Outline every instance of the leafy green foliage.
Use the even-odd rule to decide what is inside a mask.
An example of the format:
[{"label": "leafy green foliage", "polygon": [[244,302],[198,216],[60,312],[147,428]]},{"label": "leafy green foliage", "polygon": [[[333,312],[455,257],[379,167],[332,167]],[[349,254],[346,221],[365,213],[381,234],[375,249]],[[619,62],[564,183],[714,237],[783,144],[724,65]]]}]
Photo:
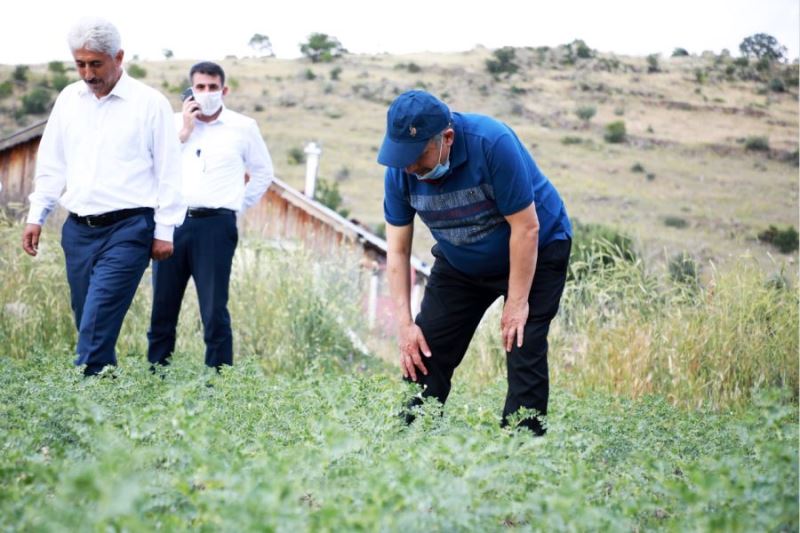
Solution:
[{"label": "leafy green foliage", "polygon": [[781,253],[790,253],[798,249],[799,243],[798,241],[799,237],[798,232],[793,226],[788,226],[783,230],[771,224],[768,229],[758,234],[758,239],[763,242],[772,244],[778,248]]},{"label": "leafy green foliage", "polygon": [[685,57],[690,55],[688,51],[684,48],[678,47],[673,50],[671,57]]},{"label": "leafy green foliage", "polygon": [[128,74],[134,78],[139,79],[143,78],[147,76],[147,70],[135,63],[131,63],[126,69]]},{"label": "leafy green foliage", "polygon": [[18,83],[23,84],[28,81],[29,66],[25,65],[17,65],[14,69],[12,73],[12,80]]},{"label": "leafy green foliage", "polygon": [[337,38],[328,35],[324,33],[312,33],[308,38],[306,43],[301,44],[300,49],[301,53],[310,59],[313,63],[324,62],[330,62],[347,53],[347,51],[342,45]]},{"label": "leafy green foliage", "polygon": [[631,238],[623,233],[607,226],[601,224],[583,223],[575,219],[573,223],[573,238],[568,279],[580,279],[605,269],[619,262],[635,264],[639,258]]},{"label": "leafy green foliage", "polygon": [[596,107],[592,105],[585,105],[577,108],[575,112],[576,116],[581,120],[587,123],[595,116],[596,112]]},{"label": "leafy green foliage", "polygon": [[297,165],[305,163],[306,159],[305,153],[302,148],[298,147],[291,147],[287,153],[287,162],[292,165]]},{"label": "leafy green foliage", "polygon": [[649,54],[646,59],[648,66],[647,73],[656,73],[661,72],[659,61],[659,54]]},{"label": "leafy green foliage", "polygon": [[778,61],[784,58],[787,48],[780,44],[775,37],[765,33],[758,33],[747,37],[740,43],[739,48],[742,54],[746,57],[750,57],[759,60],[765,59],[768,61]]},{"label": "leafy green foliage", "polygon": [[627,139],[627,135],[625,123],[624,121],[615,121],[606,125],[606,130],[604,136],[605,141],[609,143],[624,143]]},{"label": "leafy green foliage", "polygon": [[673,215],[669,215],[664,218],[664,223],[667,227],[671,227],[681,229],[688,227],[688,223],[685,218],[678,216]]},{"label": "leafy green foliage", "polygon": [[0,100],[9,96],[13,93],[13,86],[12,81],[8,80],[0,83]]},{"label": "leafy green foliage", "polygon": [[64,64],[62,61],[55,60],[48,63],[48,69],[51,73],[56,74],[64,74],[66,71]]},{"label": "leafy green foliage", "polygon": [[692,256],[685,252],[682,252],[672,257],[669,262],[668,267],[668,272],[671,280],[675,283],[690,287],[697,287],[699,283],[699,266]]},{"label": "leafy green foliage", "polygon": [[322,178],[318,178],[315,189],[314,199],[318,201],[327,207],[335,211],[346,219],[349,215],[349,210],[342,207],[343,199],[339,190],[339,185],[337,181],[330,182]]},{"label": "leafy green foliage", "polygon": [[745,139],[745,149],[749,151],[768,151],[770,150],[768,137],[764,136],[750,136]]},{"label": "leafy green foliage", "polygon": [[25,114],[41,114],[46,113],[49,109],[51,101],[51,96],[49,91],[42,87],[36,87],[27,94],[23,95],[21,99],[22,105],[22,109]]},{"label": "leafy green foliage", "polygon": [[248,45],[260,54],[267,56],[274,56],[274,53],[270,38],[264,34],[256,33],[249,39]]},{"label": "leafy green foliage", "polygon": [[514,48],[506,46],[498,49],[493,52],[493,58],[487,59],[485,63],[488,72],[496,76],[503,74],[509,75],[515,73],[519,68],[518,64],[515,63],[516,53]]}]

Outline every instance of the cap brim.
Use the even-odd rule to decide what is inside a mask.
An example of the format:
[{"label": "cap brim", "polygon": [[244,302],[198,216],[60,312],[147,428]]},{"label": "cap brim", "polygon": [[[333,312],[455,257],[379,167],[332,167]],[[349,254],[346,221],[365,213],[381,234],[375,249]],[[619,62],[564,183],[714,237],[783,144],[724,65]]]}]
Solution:
[{"label": "cap brim", "polygon": [[395,168],[406,168],[416,161],[421,155],[430,139],[427,139],[415,142],[397,142],[390,139],[388,135],[385,137],[377,158],[378,162],[382,165]]}]

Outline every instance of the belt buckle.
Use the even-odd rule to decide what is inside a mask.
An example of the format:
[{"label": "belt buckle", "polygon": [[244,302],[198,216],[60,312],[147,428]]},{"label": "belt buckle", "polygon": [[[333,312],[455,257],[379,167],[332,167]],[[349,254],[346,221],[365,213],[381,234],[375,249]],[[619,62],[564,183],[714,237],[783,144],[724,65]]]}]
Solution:
[{"label": "belt buckle", "polygon": [[93,221],[93,217],[91,215],[87,215],[85,218],[86,224],[88,227],[93,228],[98,227],[91,221]]}]

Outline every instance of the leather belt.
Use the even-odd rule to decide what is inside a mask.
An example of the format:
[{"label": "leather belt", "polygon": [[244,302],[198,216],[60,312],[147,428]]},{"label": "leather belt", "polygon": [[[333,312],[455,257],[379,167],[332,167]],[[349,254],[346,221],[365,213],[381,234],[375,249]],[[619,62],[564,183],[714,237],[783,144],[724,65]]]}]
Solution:
[{"label": "leather belt", "polygon": [[99,214],[93,215],[80,216],[74,213],[69,213],[69,217],[81,224],[91,227],[103,227],[108,226],[120,221],[131,217],[137,215],[154,212],[153,208],[145,207],[125,209]]},{"label": "leather belt", "polygon": [[224,208],[217,208],[195,207],[188,207],[186,216],[190,218],[200,218],[213,216],[226,215],[235,215],[235,211],[230,209]]}]

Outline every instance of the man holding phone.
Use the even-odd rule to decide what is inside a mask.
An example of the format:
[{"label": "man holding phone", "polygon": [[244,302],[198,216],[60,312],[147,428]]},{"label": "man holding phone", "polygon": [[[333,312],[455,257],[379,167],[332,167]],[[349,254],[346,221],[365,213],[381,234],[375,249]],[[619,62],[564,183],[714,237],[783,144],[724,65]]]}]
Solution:
[{"label": "man holding phone", "polygon": [[268,150],[255,120],[225,108],[222,100],[228,93],[223,69],[217,63],[201,62],[191,67],[189,76],[191,87],[185,91],[182,111],[175,114],[175,123],[182,149],[183,179],[183,194],[188,207],[184,224],[175,230],[174,253],[170,259],[153,266],[153,303],[148,341],[148,359],[152,365],[168,365],[175,348],[177,323],[183,296],[189,277],[193,278],[197,291],[206,347],[205,365],[217,368],[232,364],[233,354],[231,322],[227,307],[229,283],[233,255],[238,242],[237,215],[258,201],[273,179],[273,167]]}]

